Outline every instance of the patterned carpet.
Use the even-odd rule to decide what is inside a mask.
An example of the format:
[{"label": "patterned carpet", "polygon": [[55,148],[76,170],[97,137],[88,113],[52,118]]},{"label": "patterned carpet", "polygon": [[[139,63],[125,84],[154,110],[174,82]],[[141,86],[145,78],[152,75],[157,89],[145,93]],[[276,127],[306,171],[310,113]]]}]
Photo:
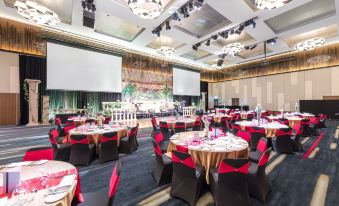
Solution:
[{"label": "patterned carpet", "polygon": [[[320,141],[308,158],[303,159],[303,154],[299,153],[291,155],[272,155],[266,171],[270,179],[272,190],[268,198],[267,205],[277,206],[280,205],[310,205],[312,198],[319,176],[322,174],[329,178],[328,189],[317,194],[316,197],[325,195],[326,205],[330,206],[339,205],[339,200],[337,196],[339,193],[339,189],[338,185],[339,181],[338,171],[339,161],[339,153],[337,147],[339,131],[337,129],[339,122],[327,121],[327,128],[321,130],[325,136]],[[151,174],[153,167],[154,154],[150,139],[151,128],[139,130],[138,138],[140,146],[137,151],[130,155],[121,154],[120,159],[122,166],[121,178],[114,204],[119,206],[140,205],[164,205],[168,206],[187,205],[186,203],[178,199],[169,197],[169,184],[158,188]],[[17,127],[0,127],[0,164],[4,164],[16,161],[20,161],[25,151],[30,148],[50,145],[47,133],[50,127],[37,127],[33,128]],[[96,159],[89,167],[78,167],[80,172],[82,191],[87,192],[99,190],[107,191],[110,177],[115,161],[101,165]],[[214,205],[213,200],[208,192],[198,201],[197,205]],[[314,136],[304,139],[303,145],[306,152],[318,137]],[[251,198],[250,205],[263,205]]]}]

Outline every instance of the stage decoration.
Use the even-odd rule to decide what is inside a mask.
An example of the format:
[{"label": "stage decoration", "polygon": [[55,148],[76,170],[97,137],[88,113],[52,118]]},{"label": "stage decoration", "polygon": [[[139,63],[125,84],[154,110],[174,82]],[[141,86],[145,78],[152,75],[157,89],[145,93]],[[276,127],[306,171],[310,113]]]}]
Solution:
[{"label": "stage decoration", "polygon": [[46,7],[39,4],[35,2],[27,0],[25,3],[20,1],[16,1],[13,6],[16,7],[18,13],[25,18],[30,20],[36,23],[43,25],[53,26],[61,22],[57,14]]},{"label": "stage decoration", "polygon": [[128,5],[132,12],[136,15],[144,19],[153,19],[159,16],[161,13],[163,9],[162,3],[161,0],[129,0],[128,3]]},{"label": "stage decoration", "polygon": [[236,42],[238,43],[227,44],[229,45],[224,46],[222,50],[223,50],[225,54],[234,56],[240,52],[241,52],[244,47],[244,45],[240,43]]},{"label": "stage decoration", "polygon": [[275,9],[280,7],[292,1],[290,0],[256,0],[255,2],[255,6],[259,9],[261,10],[266,9]]},{"label": "stage decoration", "polygon": [[[173,85],[173,77],[172,64],[168,62],[160,60],[150,58],[145,56],[129,53],[125,53],[123,57],[123,63],[122,82],[123,86],[122,97],[122,101],[130,102],[138,100],[144,101],[148,100],[157,101],[173,101],[173,95],[172,91]],[[140,64],[135,62],[142,62],[145,64]]]},{"label": "stage decoration", "polygon": [[305,41],[298,43],[295,47],[296,50],[299,51],[303,51],[308,50],[306,51],[312,50],[316,48],[320,47],[325,43],[325,39],[323,38],[316,38],[312,39],[306,40]]},{"label": "stage decoration", "polygon": [[169,57],[173,55],[175,50],[173,50],[175,49],[167,46],[161,46],[160,48],[156,49],[156,52],[160,55],[165,57]]}]

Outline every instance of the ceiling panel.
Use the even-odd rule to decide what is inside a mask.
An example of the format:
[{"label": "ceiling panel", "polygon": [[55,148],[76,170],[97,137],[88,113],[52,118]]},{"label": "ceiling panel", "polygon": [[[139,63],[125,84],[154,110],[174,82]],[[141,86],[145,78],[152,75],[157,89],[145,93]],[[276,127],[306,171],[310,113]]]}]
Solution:
[{"label": "ceiling panel", "polygon": [[[72,15],[73,5],[73,1],[69,0],[53,0],[55,1],[47,0],[32,0],[35,2],[46,7],[56,13],[57,13],[60,19],[63,23],[71,24],[72,22]],[[14,4],[16,0],[3,0],[6,6],[13,7]]]},{"label": "ceiling panel", "polygon": [[95,28],[95,32],[118,38],[123,40],[131,42],[132,41],[145,29],[139,26],[114,16],[108,14],[102,13],[97,13],[97,18]]},{"label": "ceiling panel", "polygon": [[174,25],[174,27],[188,34],[197,38],[200,38],[214,31],[219,29],[232,23],[232,22],[218,12],[213,8],[207,4],[204,4],[204,5],[200,10],[195,12],[190,15],[190,17],[182,19],[181,20],[178,24]]},{"label": "ceiling panel", "polygon": [[290,48],[295,46],[298,43],[309,39],[316,38],[325,38],[325,39],[337,36],[337,26],[336,24],[321,28],[311,31],[307,32],[297,35],[289,37],[283,40]]},{"label": "ceiling panel", "polygon": [[170,36],[161,35],[161,36],[154,39],[146,46],[153,49],[161,48],[159,47],[163,46],[167,46],[171,47],[175,49],[177,49],[185,45],[184,43],[177,41],[173,38],[169,37]]},{"label": "ceiling panel", "polygon": [[[250,50],[245,50],[245,49],[241,51],[238,55],[239,56],[245,59],[261,55],[265,54],[264,53],[264,44],[262,43],[260,44],[258,44],[254,49]],[[272,50],[268,48],[267,49],[267,53],[273,52],[272,51]]]},{"label": "ceiling panel", "polygon": [[[217,64],[217,63],[219,59],[217,55],[216,58],[212,59],[208,61],[203,62],[205,63],[211,66],[211,65],[216,64]],[[230,63],[231,62],[225,59],[223,64],[225,65]]]},{"label": "ceiling panel", "polygon": [[239,42],[245,45],[247,45],[255,42],[256,40],[250,35],[246,32],[243,31],[240,35],[235,34],[233,35],[229,35],[227,39],[219,39],[216,41],[212,42],[212,44],[220,48],[220,49],[224,47],[224,46],[232,43]]},{"label": "ceiling panel", "polygon": [[212,54],[204,50],[200,49],[199,49],[196,51],[193,50],[182,55],[180,56],[186,58],[193,60],[198,60],[212,55]]},{"label": "ceiling panel", "polygon": [[323,19],[336,14],[335,0],[314,0],[310,2],[302,5],[286,12],[269,19],[265,21],[270,28],[276,33],[281,33],[292,29],[298,27]]}]

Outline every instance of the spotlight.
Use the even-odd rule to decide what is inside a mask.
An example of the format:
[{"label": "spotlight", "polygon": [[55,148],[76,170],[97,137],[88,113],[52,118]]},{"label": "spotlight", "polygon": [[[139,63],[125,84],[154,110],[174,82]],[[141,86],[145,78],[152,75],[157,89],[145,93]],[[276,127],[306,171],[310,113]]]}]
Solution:
[{"label": "spotlight", "polygon": [[228,37],[228,33],[229,32],[226,31],[222,32],[219,34],[222,38],[227,39]]},{"label": "spotlight", "polygon": [[188,11],[191,12],[194,10],[194,7],[192,2],[189,2],[188,5]]},{"label": "spotlight", "polygon": [[255,49],[257,46],[257,44],[255,44],[251,46],[250,49],[251,50]]},{"label": "spotlight", "polygon": [[213,40],[217,40],[218,39],[218,35],[213,35],[212,38]]},{"label": "spotlight", "polygon": [[266,41],[268,42],[266,43],[273,45],[275,45],[277,43],[276,40],[277,39],[271,39]]},{"label": "spotlight", "polygon": [[219,67],[222,66],[223,62],[224,64],[224,59],[219,59],[217,63],[217,67],[218,65]]},{"label": "spotlight", "polygon": [[204,3],[204,0],[195,0],[193,4],[194,8],[198,10],[200,10],[202,7]]},{"label": "spotlight", "polygon": [[239,35],[240,35],[243,30],[244,30],[245,26],[243,24],[239,26],[239,28],[234,32]]},{"label": "spotlight", "polygon": [[185,5],[183,8],[184,15],[183,13],[183,17],[185,18],[188,18],[190,16],[186,7]]},{"label": "spotlight", "polygon": [[193,45],[192,48],[193,50],[197,51],[198,49],[196,45]]},{"label": "spotlight", "polygon": [[230,30],[229,33],[229,35],[234,35],[235,34],[234,30]]},{"label": "spotlight", "polygon": [[173,13],[172,15],[172,19],[177,21],[181,21],[180,20],[178,13]]},{"label": "spotlight", "polygon": [[210,39],[208,39],[205,45],[208,46],[210,46]]},{"label": "spotlight", "polygon": [[170,30],[171,29],[170,22],[168,21],[166,21],[166,30]]},{"label": "spotlight", "polygon": [[251,48],[249,46],[245,46],[244,48],[245,50],[249,50]]},{"label": "spotlight", "polygon": [[256,24],[254,20],[252,19],[246,22],[245,23],[246,28],[248,26],[250,26],[251,28],[255,28],[256,26]]}]

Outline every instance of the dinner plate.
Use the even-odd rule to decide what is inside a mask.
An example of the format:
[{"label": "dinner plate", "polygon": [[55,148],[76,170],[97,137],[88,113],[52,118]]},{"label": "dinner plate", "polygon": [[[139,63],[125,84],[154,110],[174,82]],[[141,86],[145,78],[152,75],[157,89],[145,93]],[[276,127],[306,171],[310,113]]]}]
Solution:
[{"label": "dinner plate", "polygon": [[66,196],[69,191],[65,191],[67,192],[60,193],[49,195],[46,196],[44,200],[46,204],[47,203],[52,203],[60,200]]}]

